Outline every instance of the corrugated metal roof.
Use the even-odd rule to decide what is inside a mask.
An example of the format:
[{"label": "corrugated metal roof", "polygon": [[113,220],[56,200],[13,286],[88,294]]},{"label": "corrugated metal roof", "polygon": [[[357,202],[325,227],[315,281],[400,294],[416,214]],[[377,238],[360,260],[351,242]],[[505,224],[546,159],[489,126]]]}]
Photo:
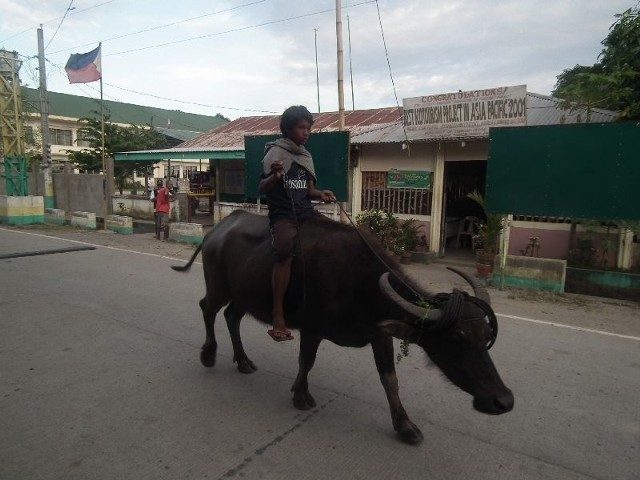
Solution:
[{"label": "corrugated metal roof", "polygon": [[[405,141],[406,137],[402,123],[402,108],[391,107],[379,109],[350,111],[345,112],[345,128],[351,132],[351,144],[400,143]],[[244,137],[248,135],[267,135],[279,134],[279,115],[255,117],[242,117],[199,136],[180,145],[182,147],[193,147],[213,149],[224,148],[244,149]],[[552,97],[533,93],[527,93],[527,122],[528,126],[581,123],[586,120],[585,112],[571,112],[561,109],[559,100]],[[338,112],[314,114],[314,132],[338,131]],[[591,123],[605,123],[615,121],[619,115],[615,112],[599,109],[594,109],[591,116]],[[440,140],[453,140],[450,138],[443,138]]]},{"label": "corrugated metal roof", "polygon": [[[243,117],[216,128],[191,140],[184,142],[180,147],[191,148],[197,147],[202,148],[229,148],[244,149],[244,136],[280,134],[279,124],[281,115],[270,115],[272,116]],[[387,127],[391,124],[400,122],[402,109],[397,107],[379,109],[349,111],[345,113],[345,128],[350,131],[352,136],[371,129]],[[314,114],[314,122],[313,131],[318,132],[339,131],[339,112],[326,112],[324,113]]]},{"label": "corrugated metal roof", "polygon": [[[553,97],[532,93],[527,93],[527,125],[532,126],[585,123],[586,119],[586,111],[577,111],[571,112],[560,107],[560,100]],[[618,113],[612,111],[600,109],[592,109],[590,123],[607,123],[615,121],[619,117]]]}]

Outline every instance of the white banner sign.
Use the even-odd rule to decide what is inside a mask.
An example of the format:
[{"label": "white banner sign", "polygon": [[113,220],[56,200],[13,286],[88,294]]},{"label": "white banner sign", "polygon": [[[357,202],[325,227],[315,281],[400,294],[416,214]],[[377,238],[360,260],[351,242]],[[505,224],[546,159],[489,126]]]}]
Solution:
[{"label": "white banner sign", "polygon": [[403,99],[403,121],[409,140],[450,139],[476,137],[489,137],[489,127],[516,126],[526,126],[526,85],[522,85],[434,95]]}]

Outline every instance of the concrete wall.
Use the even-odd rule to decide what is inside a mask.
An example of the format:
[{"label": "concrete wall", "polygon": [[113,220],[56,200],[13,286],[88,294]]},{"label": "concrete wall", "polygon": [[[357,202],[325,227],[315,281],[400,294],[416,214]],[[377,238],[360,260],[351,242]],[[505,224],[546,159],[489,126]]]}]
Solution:
[{"label": "concrete wall", "polygon": [[567,265],[565,260],[559,260],[543,258],[537,258],[507,255],[506,259],[504,273],[498,268],[494,268],[493,281],[494,285],[545,290],[557,293],[564,292]]},{"label": "concrete wall", "polygon": [[103,175],[85,174],[57,173],[53,175],[55,206],[68,212],[77,211],[93,212],[99,217],[104,217],[105,213],[105,204],[103,190]]},{"label": "concrete wall", "polygon": [[[557,259],[568,259],[570,247],[570,231],[571,225],[567,223],[550,223],[519,221],[513,221],[509,235],[509,255],[521,255],[531,237],[538,237],[540,246],[538,253],[533,256]],[[619,247],[620,230],[616,228],[607,229],[603,227],[588,228],[578,224],[576,231],[576,237],[577,241],[590,238],[596,250],[595,255],[599,266],[605,266],[609,267],[616,266]],[[609,244],[609,251],[605,253],[604,244]],[[632,249],[631,244],[627,248]]]},{"label": "concrete wall", "polygon": [[[104,217],[103,174],[75,174],[70,173],[56,173],[52,174],[55,203],[55,208],[64,210],[65,212],[80,211],[94,212],[99,217]],[[42,173],[28,172],[28,184],[29,194],[33,196],[44,196],[44,177]],[[0,195],[6,195],[6,183],[2,177],[0,181]]]}]

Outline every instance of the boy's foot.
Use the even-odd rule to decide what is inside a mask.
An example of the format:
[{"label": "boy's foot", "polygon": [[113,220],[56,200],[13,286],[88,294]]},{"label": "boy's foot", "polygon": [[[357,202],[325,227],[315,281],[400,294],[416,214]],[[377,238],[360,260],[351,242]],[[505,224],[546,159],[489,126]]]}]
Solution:
[{"label": "boy's foot", "polygon": [[290,340],[293,340],[294,338],[292,334],[289,330],[281,330],[271,329],[267,332],[269,336],[271,336],[274,341],[279,342]]}]

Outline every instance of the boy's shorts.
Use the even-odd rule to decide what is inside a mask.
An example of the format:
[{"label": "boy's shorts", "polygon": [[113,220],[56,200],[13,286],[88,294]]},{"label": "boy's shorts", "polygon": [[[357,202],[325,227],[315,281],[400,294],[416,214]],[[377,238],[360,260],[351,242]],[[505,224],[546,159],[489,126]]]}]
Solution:
[{"label": "boy's shorts", "polygon": [[270,230],[272,238],[272,247],[273,245],[275,259],[277,263],[281,262],[293,256],[294,256],[296,243],[298,232],[298,228],[296,222],[291,219],[283,219],[278,221],[272,226]]}]

